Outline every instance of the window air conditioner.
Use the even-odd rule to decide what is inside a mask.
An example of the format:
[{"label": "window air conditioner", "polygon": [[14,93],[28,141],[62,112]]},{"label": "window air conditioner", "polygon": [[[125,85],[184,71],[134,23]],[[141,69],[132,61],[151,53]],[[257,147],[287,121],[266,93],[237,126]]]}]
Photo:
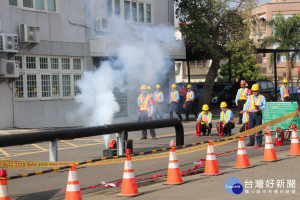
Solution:
[{"label": "window air conditioner", "polygon": [[39,33],[40,29],[39,27],[29,26],[25,24],[20,24],[19,27],[19,32],[20,42],[37,43],[41,42],[40,41]]},{"label": "window air conditioner", "polygon": [[19,65],[18,61],[14,61],[10,60],[0,59],[0,77],[11,78],[18,78],[19,76]]},{"label": "window air conditioner", "polygon": [[96,21],[96,30],[97,32],[102,31],[109,31],[110,26],[109,21],[107,18],[97,18]]},{"label": "window air conditioner", "polygon": [[0,52],[6,52],[17,53],[19,49],[18,42],[18,38],[17,34],[14,34],[0,33]]}]

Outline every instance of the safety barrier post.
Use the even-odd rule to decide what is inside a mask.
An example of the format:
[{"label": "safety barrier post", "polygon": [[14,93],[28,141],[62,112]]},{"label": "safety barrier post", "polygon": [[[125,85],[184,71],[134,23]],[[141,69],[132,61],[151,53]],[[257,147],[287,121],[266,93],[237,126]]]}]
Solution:
[{"label": "safety barrier post", "polygon": [[53,141],[50,141],[49,144],[49,150],[50,148],[49,155],[49,161],[54,161],[54,162],[58,161],[58,154],[57,149],[58,145],[58,141],[57,139]]}]

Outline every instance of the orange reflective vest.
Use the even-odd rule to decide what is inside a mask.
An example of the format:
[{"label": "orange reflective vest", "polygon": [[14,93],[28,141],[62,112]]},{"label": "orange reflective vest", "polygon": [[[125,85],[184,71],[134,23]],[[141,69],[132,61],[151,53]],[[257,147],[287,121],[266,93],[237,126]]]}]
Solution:
[{"label": "orange reflective vest", "polygon": [[201,122],[201,124],[207,124],[209,119],[211,115],[211,112],[208,112],[206,116],[205,115],[202,111],[201,115],[202,115],[201,119],[202,117]]},{"label": "orange reflective vest", "polygon": [[192,91],[188,92],[187,91],[186,97],[186,101],[194,101],[194,99],[190,99],[192,96],[194,92]]},{"label": "orange reflective vest", "polygon": [[[225,124],[225,122],[226,122],[228,118],[228,114],[230,110],[228,109],[226,113],[226,115],[224,115],[224,112],[222,112],[221,117],[222,122]],[[233,123],[234,123],[234,117],[233,115],[233,120],[229,121]]]},{"label": "orange reflective vest", "polygon": [[170,96],[171,98],[171,102],[178,102],[180,101],[175,101],[176,97],[176,95],[178,91],[173,91],[175,92],[171,92]]},{"label": "orange reflective vest", "polygon": [[148,106],[150,99],[150,95],[147,95],[145,99],[144,98],[144,102],[142,96],[141,98],[141,104],[140,111],[147,111]]},{"label": "orange reflective vest", "polygon": [[255,105],[259,105],[260,102],[262,98],[262,95],[259,96],[259,99],[258,97],[255,103],[254,99],[254,95],[251,95],[250,98],[250,106],[248,110],[249,112],[253,111],[257,111],[255,107]]},{"label": "orange reflective vest", "polygon": [[242,89],[239,89],[239,100],[247,100],[247,96],[246,96],[248,92],[248,90],[246,87],[242,93]]},{"label": "orange reflective vest", "polygon": [[289,89],[284,86],[282,86],[284,94],[283,97],[286,98],[284,97],[289,97]]},{"label": "orange reflective vest", "polygon": [[155,103],[161,103],[163,102],[158,102],[159,98],[162,93],[161,90],[157,95],[157,92],[154,92],[154,95]]}]

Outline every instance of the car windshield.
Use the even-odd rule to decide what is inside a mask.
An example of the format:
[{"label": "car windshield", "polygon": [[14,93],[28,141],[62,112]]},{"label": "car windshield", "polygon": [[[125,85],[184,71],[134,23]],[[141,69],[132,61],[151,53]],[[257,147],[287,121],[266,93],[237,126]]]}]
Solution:
[{"label": "car windshield", "polygon": [[225,89],[225,84],[223,85],[224,84],[220,85],[222,84],[217,84],[216,86],[216,83],[213,87],[213,91],[223,91],[224,87]]}]

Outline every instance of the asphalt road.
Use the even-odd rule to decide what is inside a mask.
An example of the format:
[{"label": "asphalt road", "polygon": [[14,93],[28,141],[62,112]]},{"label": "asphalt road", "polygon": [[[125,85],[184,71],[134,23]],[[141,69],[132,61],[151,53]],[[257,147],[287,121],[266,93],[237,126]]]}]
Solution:
[{"label": "asphalt road", "polygon": [[[68,170],[56,172],[8,181],[9,193],[12,199],[34,199],[38,200],[43,199],[64,199],[64,192],[66,185],[68,174]],[[59,161],[83,161],[101,157],[102,153],[105,148],[102,137],[93,137],[91,138],[84,138],[85,140],[72,140],[60,143],[61,147],[59,151]],[[102,182],[110,183],[122,179],[124,164],[118,164],[88,167],[81,167],[77,169],[80,185],[83,188],[98,185]],[[158,140],[153,140],[149,138],[146,140],[138,140],[141,136],[141,132],[133,132],[129,134],[129,138],[133,139],[134,152],[144,151],[167,147],[171,139],[175,139],[175,133],[174,128],[157,129]],[[160,158],[160,159],[140,161],[133,163],[136,177],[149,177],[156,174],[167,174],[168,158]],[[37,145],[45,149],[44,150],[36,151],[22,151],[22,146],[16,149],[21,151],[20,155],[16,154],[12,157],[6,156],[5,159],[18,160],[29,160],[48,161],[47,143]],[[219,138],[215,129],[213,131],[214,136],[199,137],[195,137],[195,121],[191,122],[183,122],[185,133],[185,144]],[[201,158],[205,158],[206,154],[206,150],[178,156],[181,171],[185,171],[194,167],[193,162],[197,161]],[[108,189],[106,188],[83,189],[82,192],[84,199],[100,193],[106,195],[119,193],[119,188]],[[231,167],[228,163],[236,161],[236,153],[228,153],[217,157],[220,171]],[[237,141],[232,143],[217,147],[215,147],[215,152],[220,153],[232,150],[237,149]],[[30,169],[7,169],[9,176],[37,171]],[[249,158],[263,155],[263,149],[257,149],[253,150],[248,150]],[[160,179],[153,181],[145,181],[137,182],[141,187],[161,181]],[[276,151],[283,151],[289,149],[288,145],[276,148]],[[237,133],[239,129],[238,124],[232,133]],[[9,152],[6,148],[2,148],[5,152]],[[32,146],[32,148],[38,149],[38,147]]]}]

